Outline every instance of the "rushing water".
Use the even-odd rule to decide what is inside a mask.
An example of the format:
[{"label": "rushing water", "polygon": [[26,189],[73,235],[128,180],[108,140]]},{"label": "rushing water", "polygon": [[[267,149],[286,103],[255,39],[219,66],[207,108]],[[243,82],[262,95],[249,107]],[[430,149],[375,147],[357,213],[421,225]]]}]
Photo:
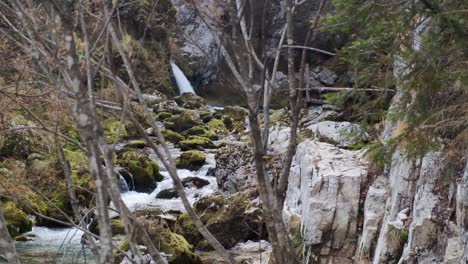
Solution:
[{"label": "rushing water", "polygon": [[[37,237],[34,240],[25,242],[17,242],[16,247],[21,257],[22,263],[34,264],[55,263],[95,263],[90,251],[81,245],[81,239],[83,232],[74,228],[58,228],[34,227],[31,233]],[[129,186],[121,174],[119,174],[122,198],[125,203],[132,211],[140,209],[162,209],[163,211],[174,210],[185,211],[181,200],[177,198],[171,199],[157,199],[156,195],[162,190],[173,187],[173,183],[167,171],[162,168],[161,173],[164,177],[163,181],[159,182],[156,189],[151,193],[142,193],[131,191]],[[183,169],[177,171],[181,179],[188,177],[195,176],[209,181],[209,184],[200,189],[190,188],[185,189],[191,203],[195,202],[196,198],[212,194],[217,190],[216,177],[211,177],[206,175],[210,168],[215,167],[214,153],[207,153],[207,160],[205,165],[196,171],[191,171]],[[179,154],[180,150],[171,147],[173,157]],[[110,211],[111,216],[116,216],[114,210]],[[155,158],[154,154],[149,156]],[[117,165],[116,173],[119,169]]]},{"label": "rushing water", "polygon": [[191,93],[195,94],[194,90],[191,84],[185,75],[179,67],[172,61],[170,62],[172,70],[172,71],[178,87],[179,89],[180,94],[187,93]]}]

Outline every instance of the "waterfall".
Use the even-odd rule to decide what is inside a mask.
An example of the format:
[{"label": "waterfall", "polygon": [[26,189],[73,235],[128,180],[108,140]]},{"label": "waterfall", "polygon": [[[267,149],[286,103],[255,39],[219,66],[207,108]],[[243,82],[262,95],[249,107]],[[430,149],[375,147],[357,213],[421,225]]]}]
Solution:
[{"label": "waterfall", "polygon": [[175,63],[175,62],[171,60],[170,64],[178,87],[181,95],[184,93],[191,93],[195,94],[194,90],[192,86],[189,81],[185,75],[181,70]]},{"label": "waterfall", "polygon": [[120,191],[123,192],[121,193],[128,192],[130,190],[128,185],[126,181],[123,176],[119,174]]}]

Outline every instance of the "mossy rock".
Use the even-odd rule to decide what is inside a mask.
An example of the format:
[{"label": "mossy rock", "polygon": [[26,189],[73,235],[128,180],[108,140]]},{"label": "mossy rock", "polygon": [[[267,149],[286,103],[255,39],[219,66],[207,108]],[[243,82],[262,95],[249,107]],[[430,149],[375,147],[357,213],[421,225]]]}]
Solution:
[{"label": "mossy rock", "polygon": [[172,113],[166,112],[162,112],[158,114],[157,119],[157,120],[162,121],[163,121],[171,117],[172,117]]},{"label": "mossy rock", "polygon": [[174,130],[179,133],[198,125],[201,125],[202,123],[200,116],[196,111],[185,110],[177,116],[176,120],[174,120]]},{"label": "mossy rock", "polygon": [[128,134],[126,129],[125,124],[121,123],[119,119],[113,118],[106,118],[103,123],[104,133],[106,140],[108,143],[112,143],[116,141],[118,139],[120,140],[128,138]]},{"label": "mossy rock", "polygon": [[230,130],[233,129],[234,122],[233,119],[227,116],[224,116],[222,119],[224,126],[225,124],[226,129]]},{"label": "mossy rock", "polygon": [[207,138],[211,140],[217,140],[218,138],[218,136],[214,133],[210,131],[209,131],[207,127],[203,125],[197,125],[187,130],[182,133],[185,137],[194,136],[199,136]]},{"label": "mossy rock", "polygon": [[206,124],[210,132],[217,134],[227,134],[228,132],[227,128],[223,120],[215,119],[212,120]]},{"label": "mossy rock", "polygon": [[153,112],[159,115],[159,114],[164,112],[173,114],[177,114],[180,113],[180,108],[178,104],[175,101],[171,100],[166,100],[168,101],[164,101],[160,102],[153,106]]},{"label": "mossy rock", "polygon": [[178,198],[179,196],[178,192],[173,188],[168,188],[170,189],[165,189],[160,191],[156,196],[156,198],[161,199],[169,199]]},{"label": "mossy rock", "polygon": [[2,133],[0,136],[0,157],[5,158],[12,157],[20,159],[26,159],[32,151],[32,147],[33,143],[32,134],[30,131],[12,131],[7,133]]},{"label": "mossy rock", "polygon": [[168,121],[164,121],[164,128],[168,130],[173,130],[175,129],[175,125],[174,122]]},{"label": "mossy rock", "polygon": [[223,110],[224,115],[225,115],[232,118],[235,121],[245,121],[245,119],[248,114],[247,108],[246,110],[245,108],[238,106],[225,106]]},{"label": "mossy rock", "polygon": [[148,193],[154,190],[157,186],[156,182],[163,180],[163,176],[159,173],[159,166],[157,162],[150,159],[148,154],[140,150],[125,150],[118,154],[117,160],[117,164],[125,168],[132,174],[134,183],[135,191]]},{"label": "mossy rock", "polygon": [[202,150],[212,148],[216,148],[215,144],[210,140],[210,139],[198,136],[192,136],[187,139],[179,142],[178,145],[183,151],[190,150]]},{"label": "mossy rock", "polygon": [[142,217],[138,217],[138,221],[143,224],[154,244],[159,246],[160,251],[170,255],[168,258],[168,262],[171,264],[202,264],[201,260],[198,255],[194,251],[193,246],[188,243],[184,237],[178,234],[172,232],[166,225],[162,224],[161,219],[154,219]]},{"label": "mossy rock", "polygon": [[11,236],[14,237],[18,236],[18,235],[32,230],[32,222],[22,210],[17,207],[13,201],[7,201],[2,203],[2,208],[3,212],[6,222],[7,228]]},{"label": "mossy rock", "polygon": [[194,150],[190,150],[182,153],[176,160],[176,167],[182,169],[196,170],[203,166],[205,163],[206,159],[206,155],[202,152]]},{"label": "mossy rock", "polygon": [[183,140],[185,140],[185,137],[178,133],[168,129],[166,129],[162,131],[162,134],[165,139],[166,140],[174,144],[176,144]]},{"label": "mossy rock", "polygon": [[[259,240],[258,232],[265,236],[261,219],[261,209],[250,210],[250,204],[251,196],[245,192],[228,197],[220,195],[208,196],[200,198],[194,205],[194,208],[203,223],[225,248],[230,248],[239,242],[250,240]],[[178,219],[174,230],[182,235],[199,249],[204,250],[211,250],[210,246],[198,233],[190,218],[186,215],[182,214]]]},{"label": "mossy rock", "polygon": [[185,93],[181,95],[174,98],[174,99],[178,104],[184,108],[189,109],[207,109],[205,100],[201,97],[197,95],[190,93]]},{"label": "mossy rock", "polygon": [[142,149],[146,147],[147,147],[147,145],[146,141],[142,140],[132,140],[125,144],[124,148],[131,149]]},{"label": "mossy rock", "polygon": [[[110,219],[110,225],[112,232],[113,235],[124,235],[125,233],[125,229],[123,221],[121,219],[113,218],[115,219]],[[94,234],[99,235],[100,230],[99,227],[98,221],[93,221],[89,226],[89,231]]]}]

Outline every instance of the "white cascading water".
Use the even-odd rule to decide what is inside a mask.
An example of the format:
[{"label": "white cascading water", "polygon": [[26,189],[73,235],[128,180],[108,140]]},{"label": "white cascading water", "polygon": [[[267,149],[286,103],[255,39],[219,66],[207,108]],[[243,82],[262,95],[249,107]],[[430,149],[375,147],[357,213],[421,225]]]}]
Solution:
[{"label": "white cascading water", "polygon": [[190,93],[195,94],[194,90],[190,82],[180,68],[176,65],[174,61],[171,60],[170,64],[171,64],[172,71],[181,95],[185,93]]}]

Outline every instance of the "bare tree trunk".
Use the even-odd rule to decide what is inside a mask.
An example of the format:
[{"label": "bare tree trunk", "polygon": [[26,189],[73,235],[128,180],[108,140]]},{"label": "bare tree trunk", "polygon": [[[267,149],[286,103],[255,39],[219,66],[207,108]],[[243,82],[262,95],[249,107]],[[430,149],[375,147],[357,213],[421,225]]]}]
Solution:
[{"label": "bare tree trunk", "polygon": [[19,264],[20,262],[18,258],[14,242],[11,237],[8,231],[5,219],[3,213],[2,207],[0,201],[0,261],[3,257],[8,263],[13,264]]}]

